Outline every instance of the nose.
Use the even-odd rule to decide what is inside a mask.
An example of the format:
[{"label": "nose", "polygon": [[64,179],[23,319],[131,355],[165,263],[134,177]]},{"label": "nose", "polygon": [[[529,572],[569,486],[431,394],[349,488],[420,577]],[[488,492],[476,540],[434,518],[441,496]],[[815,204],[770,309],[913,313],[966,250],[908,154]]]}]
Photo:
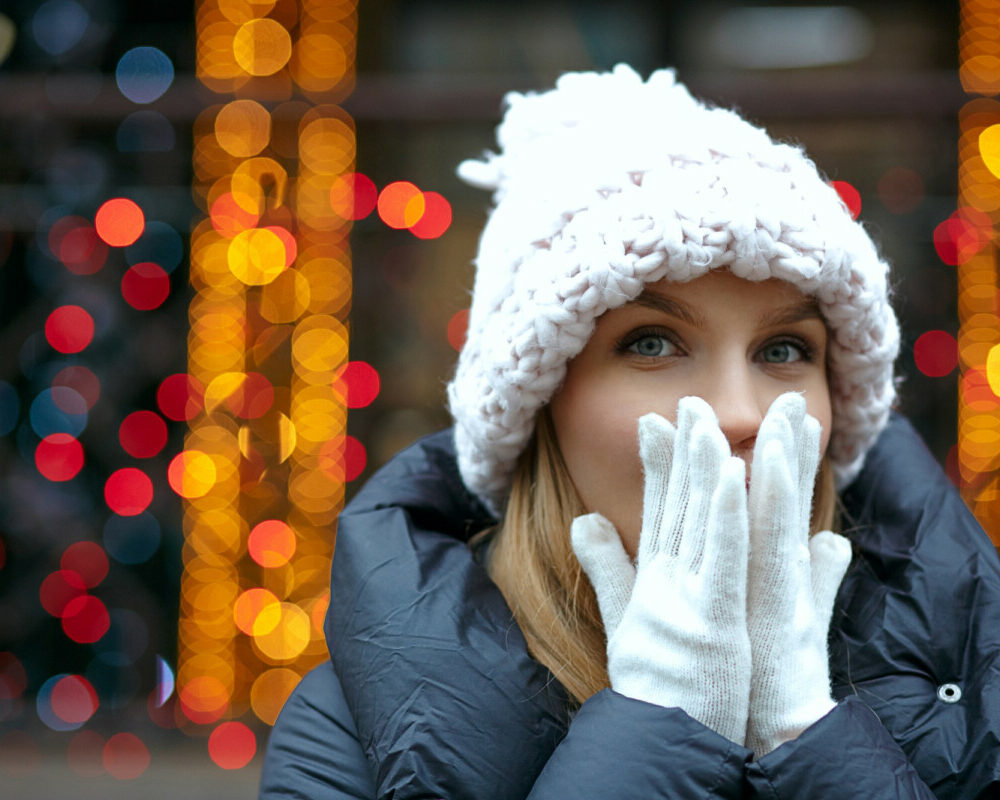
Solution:
[{"label": "nose", "polygon": [[716,413],[720,428],[727,440],[733,454],[741,457],[749,463],[758,431],[767,408],[759,389],[755,384],[754,375],[746,362],[738,364],[723,365],[707,384],[701,387],[700,397],[708,403]]}]

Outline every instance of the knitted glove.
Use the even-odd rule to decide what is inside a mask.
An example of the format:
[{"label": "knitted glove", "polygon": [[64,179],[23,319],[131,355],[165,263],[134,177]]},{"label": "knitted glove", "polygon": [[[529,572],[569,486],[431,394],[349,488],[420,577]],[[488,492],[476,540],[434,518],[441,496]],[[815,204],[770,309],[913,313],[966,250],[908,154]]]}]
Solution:
[{"label": "knitted glove", "polygon": [[747,621],[753,660],[749,717],[746,746],[761,757],[785,741],[793,739],[836,706],[831,696],[827,640],[834,598],[851,558],[851,546],[845,538],[826,530],[809,537],[813,489],[819,457],[820,424],[805,413],[805,400],[796,393],[785,393],[774,401],[761,424],[755,445],[751,473],[749,507],[750,529],[750,554],[747,591]]},{"label": "knitted glove", "polygon": [[711,729],[737,743],[745,741],[752,653],[746,627],[746,580],[748,537],[744,463],[732,456],[712,410],[703,400],[691,397],[679,401],[677,430],[661,417],[650,413],[639,420],[639,450],[645,473],[643,515],[636,565],[633,569],[612,523],[596,513],[574,519],[571,534],[574,550],[595,589],[607,633],[608,672],[612,688],[623,695],[666,707],[679,707]]}]

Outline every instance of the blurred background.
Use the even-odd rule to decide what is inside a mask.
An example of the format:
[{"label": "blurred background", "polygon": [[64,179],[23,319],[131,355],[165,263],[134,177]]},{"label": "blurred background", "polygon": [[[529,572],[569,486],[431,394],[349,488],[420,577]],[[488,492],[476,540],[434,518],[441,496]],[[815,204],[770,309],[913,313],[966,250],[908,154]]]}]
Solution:
[{"label": "blurred background", "polygon": [[414,439],[448,425],[443,391],[462,341],[474,252],[490,198],[455,178],[456,163],[492,148],[505,91],[549,88],[563,70],[607,69],[624,60],[643,73],[673,65],[695,95],[738,110],[780,139],[803,144],[892,261],[896,308],[903,327],[900,404],[990,530],[998,440],[988,353],[998,340],[991,230],[1000,201],[979,136],[1000,118],[990,99],[1000,88],[997,12],[940,0],[867,3],[599,2],[432,0],[204,0],[191,5],[155,0],[8,0],[0,8],[0,781],[5,796],[253,797],[269,728],[300,675],[326,657],[321,627],[337,511],[371,472]]}]

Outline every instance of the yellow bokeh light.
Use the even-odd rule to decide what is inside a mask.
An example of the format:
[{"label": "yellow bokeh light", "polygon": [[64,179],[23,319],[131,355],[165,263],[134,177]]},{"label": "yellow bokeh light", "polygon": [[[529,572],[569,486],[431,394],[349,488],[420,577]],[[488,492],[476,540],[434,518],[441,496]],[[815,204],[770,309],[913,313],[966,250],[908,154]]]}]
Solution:
[{"label": "yellow bokeh light", "polygon": [[315,315],[298,324],[292,338],[292,352],[294,364],[297,372],[315,372],[330,373],[346,361],[348,334],[342,322],[334,317],[327,315]]},{"label": "yellow bokeh light", "polygon": [[286,254],[284,244],[276,234],[266,229],[250,229],[239,234],[230,242],[227,254],[227,261],[231,272],[244,283],[252,286],[265,285],[276,279],[286,268]]},{"label": "yellow bokeh light", "polygon": [[994,124],[984,129],[980,134],[978,138],[979,150],[982,159],[986,166],[995,177],[1000,177],[1000,124]]},{"label": "yellow bokeh light", "polygon": [[308,615],[297,604],[284,602],[277,609],[273,606],[269,606],[262,610],[254,624],[253,640],[258,649],[269,659],[276,661],[289,661],[300,655],[308,644],[310,639],[310,621]]},{"label": "yellow bokeh light", "polygon": [[355,135],[353,129],[339,118],[320,118],[308,123],[301,132],[299,140],[300,158],[307,169],[322,175],[339,175],[350,168],[356,157]]},{"label": "yellow bokeh light", "polygon": [[221,147],[232,156],[244,158],[255,156],[268,145],[270,139],[271,119],[267,110],[258,102],[248,99],[231,101],[219,111],[215,121],[215,135]]},{"label": "yellow bokeh light", "polygon": [[176,456],[171,462],[168,468],[168,483],[179,496],[186,498],[193,498],[200,497],[208,493],[214,486],[218,477],[215,461],[206,453],[196,450],[185,450]]},{"label": "yellow bokeh light", "polygon": [[[280,207],[284,203],[288,180],[287,171],[273,158],[258,156],[243,161],[233,172],[229,185],[234,200],[241,208],[255,215],[261,215],[270,208]],[[268,196],[272,202],[267,202]]]},{"label": "yellow bokeh light", "polygon": [[280,711],[292,692],[301,680],[301,676],[293,670],[286,668],[273,668],[262,673],[253,683],[250,694],[251,707],[258,718],[268,725],[274,725]]},{"label": "yellow bokeh light", "polygon": [[[254,635],[258,629],[262,632],[269,632],[280,618],[280,600],[270,591],[263,588],[251,588],[240,594],[233,607],[233,618],[238,628],[247,635]],[[275,612],[261,621],[260,619],[262,612],[273,608]]]},{"label": "yellow bokeh light", "polygon": [[311,297],[309,280],[298,270],[287,270],[281,274],[272,282],[264,287],[261,292],[259,309],[261,316],[269,322],[277,324],[294,322],[308,310]]},{"label": "yellow bokeh light", "polygon": [[991,347],[988,353],[986,361],[986,371],[988,383],[994,394],[1000,396],[1000,344]]},{"label": "yellow bokeh light", "polygon": [[286,29],[276,20],[266,18],[251,20],[240,26],[233,39],[233,53],[236,61],[249,75],[260,76],[273,75],[285,66],[291,57],[292,49],[291,37]]}]

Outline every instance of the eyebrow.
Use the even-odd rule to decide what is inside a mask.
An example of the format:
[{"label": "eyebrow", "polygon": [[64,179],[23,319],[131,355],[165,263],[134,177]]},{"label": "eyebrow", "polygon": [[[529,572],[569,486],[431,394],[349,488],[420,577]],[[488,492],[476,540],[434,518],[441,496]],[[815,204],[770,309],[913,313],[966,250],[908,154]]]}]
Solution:
[{"label": "eyebrow", "polygon": [[[800,301],[764,312],[757,320],[757,327],[764,328],[792,324],[807,319],[822,319],[818,304],[814,298],[804,297]],[[675,317],[694,327],[701,328],[707,327],[706,319],[687,303],[655,292],[645,291],[634,302],[638,304]]]}]

